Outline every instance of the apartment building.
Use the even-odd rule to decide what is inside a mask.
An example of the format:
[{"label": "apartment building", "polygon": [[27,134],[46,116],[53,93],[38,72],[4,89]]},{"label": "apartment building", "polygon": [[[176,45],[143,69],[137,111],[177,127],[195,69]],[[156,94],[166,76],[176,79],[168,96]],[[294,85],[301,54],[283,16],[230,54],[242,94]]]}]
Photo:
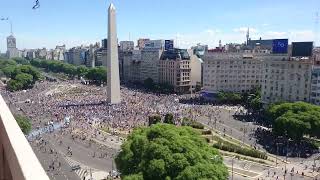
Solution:
[{"label": "apartment building", "polygon": [[309,58],[277,57],[278,58],[273,57],[273,58],[269,60],[265,60],[263,64],[263,70],[262,77],[263,75],[263,80],[261,84],[261,94],[263,103],[272,103],[280,101],[286,101],[290,102],[301,101],[310,102],[310,89],[311,79],[312,65],[313,61]]},{"label": "apartment building", "polygon": [[159,62],[159,83],[167,83],[173,86],[175,92],[188,92],[190,89],[191,81],[190,77],[191,73],[190,60],[190,56],[186,49],[175,49],[171,51],[164,51]]},{"label": "apartment building", "polygon": [[262,79],[262,61],[261,57],[253,54],[245,53],[206,53],[203,58],[203,82],[204,90],[209,93],[216,94],[220,91],[233,92],[241,92],[239,93],[247,92],[251,90],[260,86]]}]

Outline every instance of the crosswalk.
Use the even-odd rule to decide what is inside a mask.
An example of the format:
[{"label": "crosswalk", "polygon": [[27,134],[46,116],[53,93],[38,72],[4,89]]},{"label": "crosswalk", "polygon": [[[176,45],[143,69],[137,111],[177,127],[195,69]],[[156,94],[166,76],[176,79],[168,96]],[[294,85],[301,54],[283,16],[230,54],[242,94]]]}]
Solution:
[{"label": "crosswalk", "polygon": [[[80,168],[73,171],[74,172],[78,175],[81,180],[85,177],[87,177],[88,176],[90,172],[88,171],[90,171],[88,167],[84,166],[81,164],[68,157],[65,157],[66,162],[69,164],[70,168],[70,169],[75,166],[80,165]],[[91,170],[92,172],[95,170]]]},{"label": "crosswalk", "polygon": [[245,163],[245,164],[243,168],[243,169],[248,170],[251,168],[252,164],[250,163]]}]

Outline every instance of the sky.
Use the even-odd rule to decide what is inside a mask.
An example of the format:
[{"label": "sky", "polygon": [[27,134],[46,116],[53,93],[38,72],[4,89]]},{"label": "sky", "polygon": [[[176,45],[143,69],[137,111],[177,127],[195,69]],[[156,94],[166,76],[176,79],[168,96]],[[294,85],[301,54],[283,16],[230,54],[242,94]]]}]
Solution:
[{"label": "sky", "polygon": [[[40,8],[32,10],[35,0],[0,0],[0,18],[9,17],[13,25],[13,33],[17,40],[17,47],[21,49],[40,48],[45,47],[49,49],[59,45],[66,44],[67,48],[98,42],[107,37],[107,9],[111,1],[115,5],[117,12],[117,27],[119,40],[131,40],[135,41],[139,38],[164,39],[175,39],[175,47],[188,48],[198,43],[206,44],[210,47],[216,47],[221,39],[222,44],[233,43],[244,43],[247,29],[249,26],[251,39],[256,39],[260,37],[264,39],[273,38],[289,38],[289,41],[315,41],[319,46],[320,32],[319,22],[316,27],[316,12],[320,12],[320,0],[270,0],[266,1],[256,0],[195,0],[71,0],[39,0]],[[6,21],[0,21],[0,51],[4,52],[6,48],[6,38],[10,33],[10,23]]]}]

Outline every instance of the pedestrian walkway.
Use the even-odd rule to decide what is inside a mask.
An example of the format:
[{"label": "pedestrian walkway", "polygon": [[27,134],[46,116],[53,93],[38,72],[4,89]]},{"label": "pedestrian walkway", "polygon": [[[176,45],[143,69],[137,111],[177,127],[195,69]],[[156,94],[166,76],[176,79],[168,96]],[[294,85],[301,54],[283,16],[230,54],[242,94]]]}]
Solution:
[{"label": "pedestrian walkway", "polygon": [[[72,159],[68,157],[65,157],[66,162],[69,164],[70,168],[71,172],[72,171],[72,167],[80,166],[80,168],[78,169],[73,170],[79,177],[81,180],[88,175],[89,175],[89,172],[88,167],[87,167]],[[93,169],[92,171],[94,171]]]}]

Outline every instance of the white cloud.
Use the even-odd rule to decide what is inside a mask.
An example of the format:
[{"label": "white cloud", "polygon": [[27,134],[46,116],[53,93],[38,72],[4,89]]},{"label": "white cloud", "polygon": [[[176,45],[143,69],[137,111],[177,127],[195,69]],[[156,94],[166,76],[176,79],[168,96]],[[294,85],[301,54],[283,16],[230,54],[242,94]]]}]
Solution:
[{"label": "white cloud", "polygon": [[[248,29],[248,27],[240,27],[238,28],[234,28],[233,31],[239,33],[247,33]],[[255,28],[249,27],[249,32],[252,33],[256,33],[259,31]]]}]

